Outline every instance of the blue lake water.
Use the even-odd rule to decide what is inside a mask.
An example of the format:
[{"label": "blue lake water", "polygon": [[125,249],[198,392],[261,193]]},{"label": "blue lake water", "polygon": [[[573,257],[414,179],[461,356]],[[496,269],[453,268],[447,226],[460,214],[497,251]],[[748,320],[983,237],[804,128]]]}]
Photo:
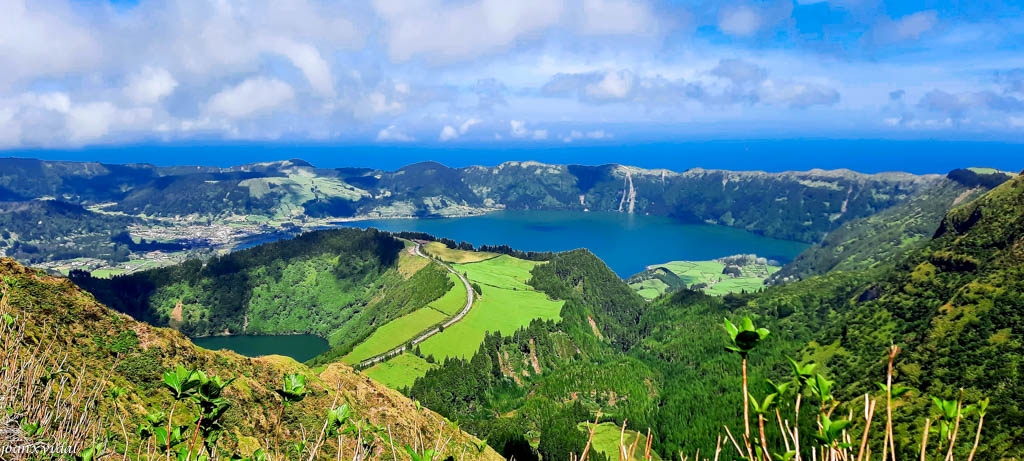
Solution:
[{"label": "blue lake water", "polygon": [[415,231],[479,245],[507,245],[525,251],[563,251],[586,247],[603,260],[620,276],[624,278],[644,270],[650,265],[676,260],[706,260],[736,254],[752,253],[786,263],[809,246],[804,243],[767,238],[738,229],[721,226],[684,224],[667,217],[633,215],[609,212],[523,211],[507,211],[472,217],[437,219],[395,219],[369,220],[341,223],[346,226],[363,228],[372,227],[389,231]]},{"label": "blue lake water", "polygon": [[204,348],[214,350],[227,349],[249,357],[254,357],[268,355],[282,355],[291,357],[300,362],[304,362],[329,349],[328,342],[317,336],[305,334],[298,335],[246,335],[205,337],[191,339],[195,344]]}]

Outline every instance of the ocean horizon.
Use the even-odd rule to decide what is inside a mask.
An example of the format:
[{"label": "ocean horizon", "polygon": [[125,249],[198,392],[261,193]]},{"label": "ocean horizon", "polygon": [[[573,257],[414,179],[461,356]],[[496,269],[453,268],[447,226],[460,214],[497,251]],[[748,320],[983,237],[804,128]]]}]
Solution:
[{"label": "ocean horizon", "polygon": [[502,148],[489,145],[459,147],[378,145],[217,143],[213,144],[152,144],[90,147],[75,149],[24,149],[0,151],[0,157],[36,158],[46,160],[91,161],[106,163],[149,163],[162,166],[198,165],[228,167],[242,164],[298,158],[322,168],[357,167],[392,170],[417,162],[435,161],[454,168],[475,165],[492,166],[508,161],[537,161],[546,163],[595,165],[617,163],[646,168],[664,168],[677,171],[699,168],[710,169],[780,171],[843,168],[865,173],[898,171],[919,174],[943,174],[956,168],[973,167],[988,167],[1014,172],[1024,169],[1024,144],[999,142],[964,141],[856,140],[721,140],[633,144],[552,146],[545,148],[517,145]]}]

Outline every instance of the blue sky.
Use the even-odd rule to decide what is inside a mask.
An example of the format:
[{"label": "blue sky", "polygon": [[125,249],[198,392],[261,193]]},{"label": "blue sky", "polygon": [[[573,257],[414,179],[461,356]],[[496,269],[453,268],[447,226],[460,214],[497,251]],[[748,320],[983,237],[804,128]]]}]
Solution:
[{"label": "blue sky", "polygon": [[1024,127],[1024,10],[1019,2],[816,0],[727,2],[618,0],[374,0],[370,1],[260,0],[145,0],[109,3],[101,0],[0,0],[0,147],[7,150],[216,142],[327,143],[447,147],[604,145],[700,140],[818,138],[863,139],[1021,141]]}]

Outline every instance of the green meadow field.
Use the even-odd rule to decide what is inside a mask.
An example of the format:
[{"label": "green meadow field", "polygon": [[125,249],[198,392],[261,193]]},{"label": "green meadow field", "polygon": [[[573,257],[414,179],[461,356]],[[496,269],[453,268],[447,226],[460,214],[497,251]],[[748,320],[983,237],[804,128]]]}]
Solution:
[{"label": "green meadow field", "polygon": [[[739,277],[731,277],[722,273],[726,265],[717,261],[674,261],[649,267],[651,269],[664,268],[676,274],[688,286],[701,283],[708,286],[702,290],[707,294],[715,296],[721,296],[729,293],[745,291],[755,291],[763,288],[764,279],[771,274],[779,270],[779,266],[757,265],[741,267],[743,274]],[[652,299],[664,293],[670,287],[660,280],[650,279],[629,285],[645,298]]]},{"label": "green meadow field", "polygon": [[446,262],[453,263],[470,263],[482,261],[499,256],[495,253],[483,252],[474,252],[451,249],[439,242],[430,242],[423,245],[424,253],[431,255]]},{"label": "green meadow field", "polygon": [[384,353],[409,341],[416,335],[445,320],[449,316],[439,311],[428,307],[424,307],[387,323],[379,328],[368,338],[357,346],[348,354],[341,358],[345,363],[354,364],[371,357]]},{"label": "green meadow field", "polygon": [[416,378],[423,375],[429,370],[437,367],[439,365],[427,363],[424,359],[410,353],[406,353],[395,357],[387,361],[379,363],[370,368],[366,369],[363,373],[375,380],[393,389],[399,389],[412,386]]},{"label": "green meadow field", "polygon": [[486,332],[498,331],[504,334],[510,334],[535,319],[558,320],[563,302],[550,300],[545,294],[536,291],[526,283],[531,276],[530,272],[537,263],[503,255],[486,261],[454,265],[455,270],[465,273],[470,281],[481,286],[482,293],[466,317],[459,322],[422,343],[421,350],[424,355],[433,355],[439,362],[446,357],[469,357],[477,350]]},{"label": "green meadow field", "polygon": [[462,282],[456,275],[449,273],[449,279],[453,282],[454,286],[440,298],[427,305],[427,306],[450,316],[453,316],[462,310],[465,306],[467,293],[465,286]]}]

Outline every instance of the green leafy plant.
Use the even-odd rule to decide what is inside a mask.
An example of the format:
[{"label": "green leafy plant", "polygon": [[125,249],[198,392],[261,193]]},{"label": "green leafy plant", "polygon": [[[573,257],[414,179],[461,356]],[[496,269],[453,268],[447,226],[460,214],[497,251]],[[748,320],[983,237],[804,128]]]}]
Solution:
[{"label": "green leafy plant", "polygon": [[191,396],[200,384],[200,380],[196,376],[197,370],[189,370],[179,364],[175,369],[165,371],[163,375],[163,383],[172,393],[174,400],[182,400]]},{"label": "green leafy plant", "polygon": [[42,428],[41,424],[37,422],[33,423],[29,422],[22,422],[20,425],[21,429],[27,437],[34,437],[42,433]]},{"label": "green leafy plant", "polygon": [[347,403],[338,407],[332,408],[328,412],[326,427],[326,433],[328,437],[336,437],[341,434],[343,429],[348,425],[351,414],[351,411]]},{"label": "green leafy plant", "polygon": [[809,383],[809,388],[812,394],[819,399],[819,402],[823,413],[827,413],[827,406],[835,401],[832,391],[835,382],[826,378],[820,374],[815,374],[814,378]]},{"label": "green leafy plant", "polygon": [[739,354],[742,362],[742,387],[744,418],[744,437],[747,445],[748,453],[753,454],[749,444],[750,434],[749,401],[747,364],[749,354],[757,345],[761,341],[768,337],[770,331],[764,328],[756,328],[752,320],[745,316],[738,327],[728,319],[724,319],[724,327],[730,338],[730,344],[726,346],[726,350]]},{"label": "green leafy plant", "polygon": [[850,426],[851,422],[847,420],[839,420],[833,421],[827,416],[823,415],[821,418],[821,427],[818,433],[814,435],[815,439],[831,449],[841,449],[850,448],[852,445],[843,441],[843,431]]},{"label": "green leafy plant", "polygon": [[767,338],[770,333],[766,328],[756,328],[752,320],[745,316],[738,327],[726,318],[724,322],[724,327],[730,336],[731,344],[725,347],[727,350],[737,353],[745,359],[750,352],[756,347],[759,342]]},{"label": "green leafy plant", "polygon": [[104,453],[105,447],[105,443],[101,442],[97,442],[87,447],[74,456],[75,461],[93,461],[99,459]]},{"label": "green leafy plant", "polygon": [[413,461],[432,461],[438,454],[432,449],[426,449],[422,452],[418,452],[408,445],[404,447],[406,451],[410,456]]},{"label": "green leafy plant", "polygon": [[285,375],[283,385],[281,389],[275,390],[282,398],[286,406],[304,399],[307,394],[306,379],[304,375],[295,373]]}]

